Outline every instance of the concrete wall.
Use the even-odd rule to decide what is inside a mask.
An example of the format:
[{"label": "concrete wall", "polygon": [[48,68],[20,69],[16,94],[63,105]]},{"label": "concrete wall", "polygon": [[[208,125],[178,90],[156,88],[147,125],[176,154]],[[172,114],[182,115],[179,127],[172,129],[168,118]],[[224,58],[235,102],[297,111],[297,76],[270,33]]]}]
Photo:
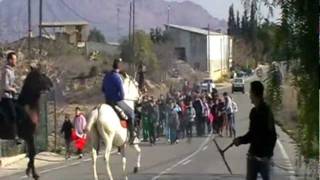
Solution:
[{"label": "concrete wall", "polygon": [[207,71],[207,39],[205,35],[190,32],[176,29],[174,28],[170,28],[170,33],[173,40],[176,48],[185,48],[186,56],[186,62],[187,62],[194,68],[198,62],[200,66],[200,70],[205,71]]},{"label": "concrete wall", "polygon": [[64,28],[64,32],[68,34],[69,34],[69,42],[73,44],[79,43],[77,41],[77,37],[80,32],[81,39],[80,42],[86,42],[88,40],[89,32],[89,26],[87,25],[83,25],[82,24],[81,29],[79,33],[76,27],[77,26],[65,26]]},{"label": "concrete wall", "polygon": [[[214,81],[222,77],[220,76],[227,74],[232,63],[232,40],[229,35],[220,34],[216,34],[208,36],[203,34],[200,34],[174,28],[169,28],[170,33],[173,40],[176,48],[185,48],[186,54],[186,62],[190,64],[194,69],[197,62],[201,65],[199,70],[204,71],[209,71],[209,75]],[[207,61],[209,58],[209,62]]]},{"label": "concrete wall", "polygon": [[209,56],[210,62],[209,60],[210,68],[210,77],[215,80],[219,79],[221,76],[228,73],[230,61],[231,56],[230,55],[232,52],[231,45],[232,41],[229,36],[225,35],[211,35],[208,37],[209,41],[209,48],[207,48],[211,50],[209,52]]}]

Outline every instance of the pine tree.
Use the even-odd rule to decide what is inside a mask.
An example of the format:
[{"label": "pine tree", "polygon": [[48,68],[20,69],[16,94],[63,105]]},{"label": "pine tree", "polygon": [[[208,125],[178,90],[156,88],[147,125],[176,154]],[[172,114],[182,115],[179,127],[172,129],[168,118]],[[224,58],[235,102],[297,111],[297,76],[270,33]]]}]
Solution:
[{"label": "pine tree", "polygon": [[231,35],[235,35],[236,27],[235,17],[234,15],[233,4],[229,7],[229,11],[228,26],[228,34]]},{"label": "pine tree", "polygon": [[250,16],[249,33],[250,33],[249,36],[250,41],[251,41],[254,49],[255,46],[257,30],[257,18],[256,16],[257,6],[255,1],[252,1],[251,6]]},{"label": "pine tree", "polygon": [[95,28],[91,30],[90,31],[88,39],[90,41],[104,43],[106,43],[106,39],[102,32],[96,28]]},{"label": "pine tree", "polygon": [[248,35],[249,26],[248,22],[249,24],[248,19],[248,14],[247,9],[245,9],[242,17],[241,24],[241,36],[245,39],[247,39]]},{"label": "pine tree", "polygon": [[256,64],[258,60],[258,58],[257,60],[258,54],[256,53],[257,51],[256,45],[257,43],[257,16],[256,14],[257,10],[257,6],[255,1],[252,1],[251,6],[250,15],[249,30],[248,34],[249,32],[248,38],[253,52],[256,52],[254,53],[253,54],[253,59],[254,57]]},{"label": "pine tree", "polygon": [[236,35],[240,35],[241,31],[241,25],[240,22],[241,24],[240,20],[240,16],[239,11],[237,11],[236,24]]}]

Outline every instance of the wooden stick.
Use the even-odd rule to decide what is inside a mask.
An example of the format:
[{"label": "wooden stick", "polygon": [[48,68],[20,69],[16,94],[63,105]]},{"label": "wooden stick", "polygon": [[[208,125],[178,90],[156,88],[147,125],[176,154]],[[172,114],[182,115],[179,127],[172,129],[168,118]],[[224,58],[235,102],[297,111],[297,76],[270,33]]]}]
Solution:
[{"label": "wooden stick", "polygon": [[221,149],[215,139],[214,137],[213,141],[215,144],[220,154],[221,155],[224,162],[230,174],[232,175],[232,172],[230,167],[225,158],[224,153],[225,151],[229,149],[229,148],[233,146],[233,143],[228,146],[228,147],[223,150]]}]

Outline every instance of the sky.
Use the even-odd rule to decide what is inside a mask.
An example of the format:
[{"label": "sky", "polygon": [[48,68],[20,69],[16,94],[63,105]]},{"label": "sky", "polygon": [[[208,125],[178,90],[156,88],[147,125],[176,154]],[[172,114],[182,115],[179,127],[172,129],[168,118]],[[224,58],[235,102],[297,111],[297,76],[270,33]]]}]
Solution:
[{"label": "sky", "polygon": [[[228,15],[229,7],[232,3],[234,6],[235,14],[238,9],[241,15],[243,11],[243,6],[241,2],[241,0],[188,0],[200,5],[205,9],[214,17],[227,20],[228,19]],[[270,20],[275,22],[276,21],[278,20],[280,16],[280,12],[281,12],[279,8],[274,9],[274,17],[270,17],[268,18],[268,13],[269,15],[267,8],[262,5],[261,4],[262,15]],[[169,1],[179,1],[177,2],[188,1],[186,0],[166,0]]]}]

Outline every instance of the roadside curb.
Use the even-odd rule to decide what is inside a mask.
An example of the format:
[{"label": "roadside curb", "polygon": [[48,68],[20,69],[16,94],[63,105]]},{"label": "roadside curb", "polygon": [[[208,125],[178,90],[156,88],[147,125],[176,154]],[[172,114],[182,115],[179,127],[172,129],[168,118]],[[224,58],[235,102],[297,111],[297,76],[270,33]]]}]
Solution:
[{"label": "roadside curb", "polygon": [[26,154],[20,154],[15,156],[9,157],[4,157],[0,158],[0,168],[7,166],[23,159],[26,157]]}]

